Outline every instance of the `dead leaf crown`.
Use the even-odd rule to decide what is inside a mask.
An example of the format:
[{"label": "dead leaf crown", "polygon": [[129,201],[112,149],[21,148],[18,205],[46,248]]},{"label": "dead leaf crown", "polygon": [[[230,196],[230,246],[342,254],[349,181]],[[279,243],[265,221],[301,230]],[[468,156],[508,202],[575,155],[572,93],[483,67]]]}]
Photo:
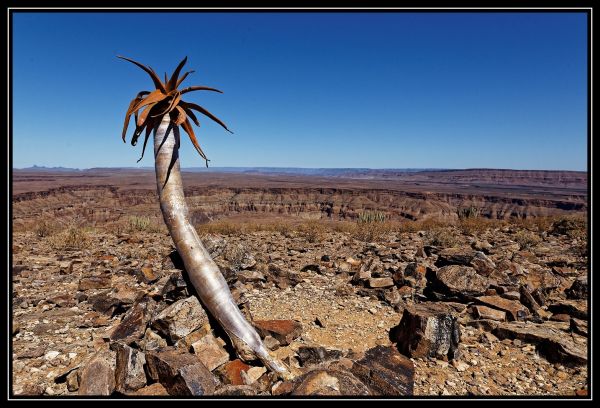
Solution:
[{"label": "dead leaf crown", "polygon": [[164,115],[169,114],[171,121],[170,125],[178,132],[178,126],[182,127],[189,137],[194,146],[200,155],[206,162],[207,167],[209,161],[199,145],[189,118],[199,127],[200,123],[195,115],[194,110],[206,116],[216,122],[228,131],[232,133],[222,121],[204,108],[194,103],[182,101],[182,95],[194,91],[212,91],[222,93],[219,89],[203,86],[192,86],[179,90],[179,86],[192,71],[187,71],[179,78],[181,70],[187,61],[187,56],[179,63],[169,79],[166,72],[163,83],[153,69],[138,62],[122,56],[116,56],[138,66],[150,75],[156,89],[152,91],[142,91],[131,101],[127,110],[122,133],[123,142],[126,142],[126,135],[131,115],[135,117],[135,130],[130,143],[135,146],[141,133],[145,128],[145,136],[142,153],[138,163],[143,157],[147,142],[152,130],[160,123]]}]

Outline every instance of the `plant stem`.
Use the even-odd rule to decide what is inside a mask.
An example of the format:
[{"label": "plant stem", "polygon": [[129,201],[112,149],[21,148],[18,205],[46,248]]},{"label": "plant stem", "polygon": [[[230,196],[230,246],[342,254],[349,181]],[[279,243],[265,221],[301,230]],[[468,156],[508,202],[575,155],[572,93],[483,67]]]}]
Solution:
[{"label": "plant stem", "polygon": [[189,221],[189,211],[184,197],[178,152],[180,138],[178,126],[172,125],[168,114],[163,116],[161,123],[154,131],[154,145],[157,188],[162,214],[176,248],[182,259],[191,282],[203,303],[228,334],[241,358],[246,360],[257,357],[270,369],[284,379],[289,379],[291,376],[287,368],[270,355],[255,329],[244,317],[234,300],[223,276],[201,241],[196,231]]}]

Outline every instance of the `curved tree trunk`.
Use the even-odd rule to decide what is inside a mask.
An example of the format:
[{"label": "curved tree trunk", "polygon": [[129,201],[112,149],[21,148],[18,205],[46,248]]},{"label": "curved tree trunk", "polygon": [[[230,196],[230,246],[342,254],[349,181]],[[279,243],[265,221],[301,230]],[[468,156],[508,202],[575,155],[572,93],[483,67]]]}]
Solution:
[{"label": "curved tree trunk", "polygon": [[286,367],[271,356],[254,328],[248,323],[235,302],[224,278],[219,269],[203,245],[196,231],[189,221],[189,212],[185,201],[178,154],[180,138],[178,126],[171,125],[168,113],[163,118],[159,126],[154,129],[154,146],[157,186],[162,214],[176,248],[182,259],[190,279],[203,303],[226,331],[240,356],[244,359],[258,358],[269,368],[283,378],[288,379],[290,375]]}]

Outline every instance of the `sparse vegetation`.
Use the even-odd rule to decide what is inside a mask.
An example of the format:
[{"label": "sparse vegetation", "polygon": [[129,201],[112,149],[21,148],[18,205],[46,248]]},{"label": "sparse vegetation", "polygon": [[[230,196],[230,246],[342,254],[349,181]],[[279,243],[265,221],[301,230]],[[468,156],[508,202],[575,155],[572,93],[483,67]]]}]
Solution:
[{"label": "sparse vegetation", "polygon": [[132,216],[130,217],[129,218],[129,228],[131,231],[138,232],[147,231],[149,228],[151,222],[149,217]]},{"label": "sparse vegetation", "polygon": [[320,242],[323,238],[326,229],[322,222],[318,220],[311,220],[299,225],[298,232],[303,235],[306,240],[310,243]]},{"label": "sparse vegetation", "polygon": [[578,238],[587,239],[587,220],[583,217],[570,216],[572,217],[563,217],[555,221],[550,228],[550,233],[556,235],[566,235],[571,238]]},{"label": "sparse vegetation", "polygon": [[64,230],[59,233],[55,234],[48,238],[48,240],[50,247],[56,250],[80,250],[88,247],[90,243],[90,237],[88,231],[83,227],[75,224],[71,224]]},{"label": "sparse vegetation", "polygon": [[37,236],[42,238],[50,236],[56,232],[58,228],[57,222],[50,221],[46,219],[43,219],[35,224],[34,231]]},{"label": "sparse vegetation", "polygon": [[470,207],[459,208],[457,209],[457,213],[460,220],[478,218],[480,214],[480,213],[479,209],[473,206],[468,206]]},{"label": "sparse vegetation", "polygon": [[359,214],[355,227],[351,232],[351,236],[354,238],[362,241],[371,242],[377,241],[381,239],[383,235],[389,232],[393,229],[392,224],[386,221],[388,218],[385,213],[378,211],[366,211]]},{"label": "sparse vegetation", "polygon": [[521,229],[516,232],[514,236],[514,240],[519,244],[521,250],[527,250],[533,247],[538,244],[542,241],[539,235],[527,230]]},{"label": "sparse vegetation", "polygon": [[440,227],[438,228],[434,228],[425,232],[426,242],[429,245],[436,246],[444,248],[449,248],[457,246],[458,242],[457,236],[454,232],[451,227]]},{"label": "sparse vegetation", "polygon": [[378,222],[380,223],[385,222],[388,218],[386,214],[382,212],[378,211],[367,211],[359,213],[357,221],[359,224],[364,223],[374,223]]}]

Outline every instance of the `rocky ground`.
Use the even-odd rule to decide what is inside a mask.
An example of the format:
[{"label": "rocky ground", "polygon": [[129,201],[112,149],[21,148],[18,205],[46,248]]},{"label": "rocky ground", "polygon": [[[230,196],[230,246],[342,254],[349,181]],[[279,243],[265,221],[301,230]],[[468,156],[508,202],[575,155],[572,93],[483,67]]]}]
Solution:
[{"label": "rocky ground", "polygon": [[209,235],[203,239],[224,274],[241,309],[251,319],[273,354],[291,368],[294,381],[279,381],[258,362],[245,363],[238,359],[226,336],[197,300],[168,235],[141,231],[129,234],[90,234],[88,248],[58,252],[49,246],[50,240],[30,233],[16,233],[13,242],[12,392],[16,395],[407,395],[539,395],[586,396],[588,387],[587,334],[588,309],[587,258],[581,250],[582,242],[560,229],[537,234],[539,239],[524,242],[510,225],[467,236],[454,229],[453,245],[434,245],[426,232],[391,234],[377,243],[360,242],[343,233],[328,232],[312,243],[297,233],[256,232],[237,236]]}]

